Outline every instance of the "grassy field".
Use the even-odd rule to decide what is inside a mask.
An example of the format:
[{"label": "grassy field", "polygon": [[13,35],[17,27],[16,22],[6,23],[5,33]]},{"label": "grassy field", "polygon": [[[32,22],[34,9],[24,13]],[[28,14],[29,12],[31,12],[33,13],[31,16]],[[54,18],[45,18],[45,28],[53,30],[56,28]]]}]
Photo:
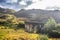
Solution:
[{"label": "grassy field", "polygon": [[22,29],[20,29],[16,31],[13,29],[0,29],[2,31],[6,34],[4,39],[7,40],[7,39],[10,40],[38,40],[39,38],[39,34],[28,33],[26,32]]},{"label": "grassy field", "polygon": [[[5,37],[1,40],[40,40],[40,36],[41,38],[40,34],[28,33],[24,31],[24,29],[15,30],[13,29],[0,29],[0,31],[4,32],[5,33]],[[53,38],[49,38],[49,40],[60,40],[60,39]]]}]

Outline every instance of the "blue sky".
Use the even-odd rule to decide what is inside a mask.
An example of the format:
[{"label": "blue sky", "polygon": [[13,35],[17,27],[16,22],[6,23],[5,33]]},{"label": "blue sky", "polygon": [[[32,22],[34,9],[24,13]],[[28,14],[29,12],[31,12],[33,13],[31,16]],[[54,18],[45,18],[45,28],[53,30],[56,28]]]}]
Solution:
[{"label": "blue sky", "polygon": [[13,9],[17,10],[24,9],[45,9],[50,7],[55,8],[57,7],[60,8],[60,0],[0,0],[0,7],[5,8]]},{"label": "blue sky", "polygon": [[18,10],[26,7],[32,4],[33,3],[32,0],[0,0],[0,7],[5,8],[13,9]]}]

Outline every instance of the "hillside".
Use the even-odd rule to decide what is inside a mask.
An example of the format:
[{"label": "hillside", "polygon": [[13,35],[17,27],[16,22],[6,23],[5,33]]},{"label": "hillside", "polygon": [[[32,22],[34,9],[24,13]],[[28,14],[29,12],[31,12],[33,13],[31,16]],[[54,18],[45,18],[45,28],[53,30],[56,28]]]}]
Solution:
[{"label": "hillside", "polygon": [[23,9],[19,11],[14,14],[14,15],[18,17],[29,18],[32,20],[35,20],[43,22],[48,21],[46,20],[50,18],[51,17],[52,17],[57,21],[55,22],[59,22],[60,24],[60,10],[45,10],[37,9],[25,10]]},{"label": "hillside", "polygon": [[7,14],[12,14],[16,12],[15,10],[3,8],[0,7],[0,13]]}]

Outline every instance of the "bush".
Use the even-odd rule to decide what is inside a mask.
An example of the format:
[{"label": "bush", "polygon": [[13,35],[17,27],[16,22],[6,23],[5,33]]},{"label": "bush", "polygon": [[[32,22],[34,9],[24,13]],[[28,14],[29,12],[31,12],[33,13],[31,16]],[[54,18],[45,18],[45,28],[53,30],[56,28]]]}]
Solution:
[{"label": "bush", "polygon": [[5,28],[9,27],[10,28],[14,28],[12,27],[16,28],[17,24],[16,26],[16,17],[13,15],[5,14],[1,16],[0,19],[0,25],[5,27]]},{"label": "bush", "polygon": [[55,30],[54,30],[48,34],[49,37],[54,38],[60,38],[60,32],[59,32]]},{"label": "bush", "polygon": [[21,23],[20,22],[17,26],[18,29],[23,28],[24,28],[25,25]]},{"label": "bush", "polygon": [[46,35],[42,35],[40,38],[40,40],[48,40],[48,37]]}]

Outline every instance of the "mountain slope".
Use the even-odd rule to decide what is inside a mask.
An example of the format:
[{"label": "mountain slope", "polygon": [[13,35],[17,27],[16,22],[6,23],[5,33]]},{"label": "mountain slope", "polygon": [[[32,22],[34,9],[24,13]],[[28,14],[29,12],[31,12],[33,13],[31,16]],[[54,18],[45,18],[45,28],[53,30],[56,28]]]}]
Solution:
[{"label": "mountain slope", "polygon": [[0,7],[0,13],[7,14],[12,14],[16,12],[15,10],[9,9],[5,9]]},{"label": "mountain slope", "polygon": [[36,20],[41,22],[45,22],[47,20],[51,17],[52,17],[57,21],[55,22],[59,22],[60,24],[60,10],[45,10],[37,9],[25,10],[24,11],[23,9],[19,11],[14,14],[14,15],[18,17],[29,18],[32,20]]}]

